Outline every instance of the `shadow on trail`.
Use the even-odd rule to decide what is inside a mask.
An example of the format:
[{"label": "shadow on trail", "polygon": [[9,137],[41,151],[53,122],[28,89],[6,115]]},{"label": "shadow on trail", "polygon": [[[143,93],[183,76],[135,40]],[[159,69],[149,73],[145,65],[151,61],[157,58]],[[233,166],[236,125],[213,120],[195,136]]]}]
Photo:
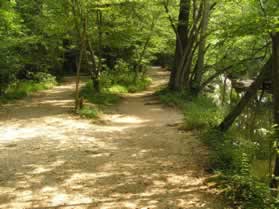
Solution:
[{"label": "shadow on trail", "polygon": [[[79,119],[67,113],[73,100],[68,100],[72,93],[69,86],[62,87],[49,94],[32,98],[31,103],[24,101],[16,114],[12,113],[12,118],[19,121],[7,120],[0,126],[0,208],[45,208],[73,208],[77,209],[102,208],[157,208],[218,209],[223,207],[213,189],[209,188],[204,182],[208,176],[203,169],[206,165],[206,148],[194,138],[191,133],[180,132],[175,128],[167,125],[181,122],[183,115],[177,111],[157,104],[145,105],[146,102],[156,102],[156,98],[148,96],[152,91],[134,95],[127,95],[119,106],[115,107],[115,114],[105,115],[103,124],[94,124],[89,120]],[[165,82],[165,77],[156,78],[160,85]],[[54,104],[58,101],[68,101],[59,105],[57,111]],[[40,115],[35,112],[49,109],[49,112],[45,112]],[[32,112],[26,113],[33,108]],[[160,75],[164,73],[159,71]]]},{"label": "shadow on trail", "polygon": [[16,103],[6,104],[1,107],[0,114],[1,122],[4,122],[8,120],[25,120],[30,119],[41,118],[58,115],[60,114],[64,114],[72,110],[73,106],[73,98],[74,93],[71,85],[69,86],[59,86],[53,89],[49,90],[39,93],[35,94],[33,97],[29,97],[21,101],[17,101]]},{"label": "shadow on trail", "polygon": [[[1,186],[0,198],[1,202],[0,207],[5,208],[9,205],[21,208],[30,207],[34,208],[39,207],[63,205],[82,203],[83,208],[125,208],[148,207],[166,208],[180,205],[189,208],[209,208],[210,202],[214,196],[203,183],[204,179],[200,177],[202,173],[196,172],[201,163],[197,158],[194,162],[191,153],[185,153],[183,149],[178,149],[171,142],[161,145],[166,139],[155,137],[156,133],[143,139],[133,138],[133,133],[128,137],[120,136],[112,140],[108,139],[105,145],[97,139],[82,144],[78,143],[72,145],[60,143],[56,141],[42,140],[38,142],[37,138],[28,140],[30,144],[37,144],[36,150],[36,156],[30,156],[33,150],[26,150],[19,154],[19,159],[9,158],[8,167],[1,167],[1,170],[8,170],[6,178]],[[26,146],[26,142],[17,142],[17,148]],[[191,143],[182,142],[179,147],[186,145],[191,146]],[[152,139],[149,148],[145,144]],[[15,148],[10,148],[11,155]],[[132,132],[142,132],[136,129]],[[196,149],[194,144],[191,149]]]}]

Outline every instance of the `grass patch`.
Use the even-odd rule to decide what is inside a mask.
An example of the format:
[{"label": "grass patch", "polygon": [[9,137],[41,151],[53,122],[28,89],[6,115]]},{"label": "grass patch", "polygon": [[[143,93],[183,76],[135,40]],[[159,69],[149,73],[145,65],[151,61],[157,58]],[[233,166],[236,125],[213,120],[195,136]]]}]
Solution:
[{"label": "grass patch", "polygon": [[128,93],[129,91],[127,88],[127,87],[117,84],[114,85],[113,85],[110,87],[106,88],[106,91],[112,94],[119,94]]},{"label": "grass patch", "polygon": [[86,84],[81,90],[81,97],[83,97],[89,102],[97,105],[98,106],[108,106],[113,105],[119,102],[121,98],[118,94],[115,93],[116,90],[119,90],[119,88],[115,88],[111,89],[114,91],[110,92],[109,89],[102,89],[100,93],[98,93],[94,92],[93,87],[93,85],[91,81],[90,81],[86,83]]},{"label": "grass patch", "polygon": [[147,77],[143,78],[135,82],[127,84],[127,86],[123,85],[127,89],[129,93],[134,93],[146,90],[148,86],[152,83],[152,79],[150,78],[145,78]]},{"label": "grass patch", "polygon": [[100,113],[100,111],[96,108],[88,106],[85,105],[79,112],[80,116],[84,118],[97,119],[99,117]]},{"label": "grass patch", "polygon": [[108,78],[101,80],[101,86],[102,88],[100,93],[96,93],[93,89],[93,84],[91,80],[88,81],[84,87],[82,87],[80,95],[82,97],[88,102],[93,104],[97,106],[95,107],[89,107],[85,106],[80,112],[81,117],[92,118],[98,118],[98,116],[104,107],[115,105],[121,101],[121,94],[138,92],[144,90],[151,84],[152,80],[148,78],[141,79],[136,82],[132,83],[133,82],[126,82],[122,81],[117,84],[111,84],[114,82],[110,80],[108,83]]},{"label": "grass patch", "polygon": [[26,80],[18,81],[10,85],[1,98],[0,96],[0,101],[3,102],[8,102],[12,100],[15,100],[23,98],[30,95],[31,94],[38,91],[49,89],[57,85],[57,83],[54,77],[51,77],[51,79],[49,78],[45,80],[39,81],[30,80]]},{"label": "grass patch", "polygon": [[207,96],[192,97],[186,92],[174,92],[166,90],[161,91],[156,94],[159,95],[160,100],[165,104],[172,106],[176,106],[182,109],[184,113],[185,123],[185,128],[190,130],[195,129],[199,130],[204,129],[215,126],[222,120],[223,116],[223,112],[213,103],[211,99],[206,97]]},{"label": "grass patch", "polygon": [[134,93],[146,90],[148,86],[152,83],[152,79],[146,77],[138,79],[140,80],[134,81],[128,75],[127,78],[122,80],[118,80],[114,81],[113,78],[109,78],[112,80],[106,80],[102,81],[103,91],[106,92],[114,94],[133,93]]}]

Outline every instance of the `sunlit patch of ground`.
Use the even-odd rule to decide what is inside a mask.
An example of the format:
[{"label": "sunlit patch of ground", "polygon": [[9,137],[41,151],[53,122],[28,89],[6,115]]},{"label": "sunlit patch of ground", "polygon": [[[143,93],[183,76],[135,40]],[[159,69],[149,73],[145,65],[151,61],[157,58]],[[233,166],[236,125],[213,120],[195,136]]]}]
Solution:
[{"label": "sunlit patch of ground", "polygon": [[153,86],[146,92],[134,95],[127,95],[121,104],[115,108],[115,114],[105,115],[103,119],[104,123],[96,124],[89,120],[79,118],[71,114],[74,86],[72,82],[41,93],[31,98],[12,104],[4,106],[0,111],[0,208],[7,209],[40,208],[70,208],[74,209],[105,208],[163,208],[180,208],[195,209],[204,208],[213,209],[224,208],[219,200],[215,190],[209,188],[204,182],[208,176],[203,169],[206,163],[206,148],[193,137],[191,133],[180,132],[173,126],[167,125],[181,122],[183,115],[175,110],[157,105],[145,105],[149,100],[156,101],[154,97],[150,96],[154,89],[166,83],[168,72],[154,70],[150,72],[154,82]]}]

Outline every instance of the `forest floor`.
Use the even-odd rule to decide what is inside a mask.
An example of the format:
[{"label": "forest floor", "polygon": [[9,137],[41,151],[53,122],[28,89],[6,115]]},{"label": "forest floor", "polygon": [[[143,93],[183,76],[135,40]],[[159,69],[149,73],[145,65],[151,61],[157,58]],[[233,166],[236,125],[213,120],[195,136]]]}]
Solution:
[{"label": "forest floor", "polygon": [[166,83],[169,76],[167,72],[157,68],[153,68],[150,73],[153,79],[153,84],[146,92],[124,95],[122,102],[104,115],[101,121],[94,121],[87,119],[82,119],[72,113],[73,106],[74,82],[67,82],[50,90],[37,93],[30,97],[12,104],[3,105],[0,111],[0,209],[47,208],[63,209],[112,208],[146,208],[173,209],[177,208],[196,209],[213,209],[224,208],[214,188],[205,183],[209,176],[205,171],[207,163],[207,148],[190,132],[179,131],[176,125],[183,122],[183,114],[178,110],[160,105],[157,99],[153,94],[158,88]]}]

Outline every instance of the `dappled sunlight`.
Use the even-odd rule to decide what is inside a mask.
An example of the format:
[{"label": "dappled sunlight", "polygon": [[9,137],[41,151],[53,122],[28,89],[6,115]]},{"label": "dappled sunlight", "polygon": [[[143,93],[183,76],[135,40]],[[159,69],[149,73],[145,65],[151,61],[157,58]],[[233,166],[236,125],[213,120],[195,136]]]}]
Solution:
[{"label": "dappled sunlight", "polygon": [[59,106],[69,104],[70,106],[68,107],[72,107],[72,100],[48,100],[46,101],[42,101],[37,103],[40,104],[51,104],[55,106]]},{"label": "dappled sunlight", "polygon": [[112,123],[113,124],[141,124],[151,121],[149,120],[144,120],[144,119],[139,117],[126,115],[114,114],[115,115],[106,116],[103,118],[107,121]]},{"label": "dappled sunlight", "polygon": [[89,197],[84,196],[80,194],[68,195],[70,194],[65,194],[61,193],[63,194],[57,194],[53,195],[53,197],[50,201],[50,205],[53,206],[65,205],[65,203],[70,204],[68,205],[79,204],[85,204],[92,203],[92,199]]},{"label": "dappled sunlight", "polygon": [[[202,170],[206,162],[205,158],[206,152],[199,143],[191,134],[180,132],[174,127],[167,125],[179,122],[183,119],[182,114],[170,108],[166,108],[153,102],[157,100],[147,92],[125,97],[123,101],[117,106],[114,114],[104,114],[100,121],[95,121],[80,118],[72,114],[69,107],[73,104],[72,98],[74,85],[70,84],[65,86],[61,86],[37,95],[33,98],[8,107],[0,113],[0,171],[0,208],[6,209],[41,208],[73,208],[77,209],[102,208],[112,209],[117,208],[174,208],[178,207],[190,209],[221,208],[213,201],[215,194],[208,187],[205,182],[207,177]],[[160,72],[158,79],[159,86],[165,81],[166,72]]]}]

